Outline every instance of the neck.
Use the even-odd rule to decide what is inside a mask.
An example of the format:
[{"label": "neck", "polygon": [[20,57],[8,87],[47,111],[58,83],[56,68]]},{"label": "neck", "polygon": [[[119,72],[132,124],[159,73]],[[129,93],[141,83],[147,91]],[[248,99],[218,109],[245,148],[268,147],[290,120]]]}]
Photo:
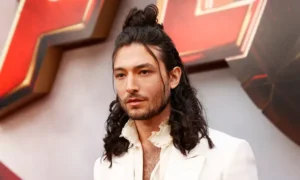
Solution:
[{"label": "neck", "polygon": [[146,120],[135,120],[135,123],[138,133],[141,144],[144,145],[151,144],[148,139],[153,131],[159,131],[159,125],[163,122],[169,119],[171,109],[170,104],[161,112],[161,113],[154,117],[150,119]]}]

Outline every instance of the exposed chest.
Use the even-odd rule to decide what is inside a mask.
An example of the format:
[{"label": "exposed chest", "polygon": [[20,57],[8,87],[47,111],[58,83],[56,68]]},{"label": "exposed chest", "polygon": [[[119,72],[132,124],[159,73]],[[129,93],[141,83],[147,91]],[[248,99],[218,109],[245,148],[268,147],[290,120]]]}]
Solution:
[{"label": "exposed chest", "polygon": [[160,153],[161,149],[159,148],[152,148],[150,149],[143,149],[143,180],[150,180],[150,178],[151,174],[155,167],[158,162],[159,162],[160,158]]}]

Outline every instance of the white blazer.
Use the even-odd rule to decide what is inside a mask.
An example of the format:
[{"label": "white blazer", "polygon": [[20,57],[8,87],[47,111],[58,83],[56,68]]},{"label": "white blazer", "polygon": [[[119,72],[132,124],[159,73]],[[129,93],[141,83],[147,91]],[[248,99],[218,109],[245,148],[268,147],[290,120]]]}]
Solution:
[{"label": "white blazer", "polygon": [[[170,156],[170,160],[165,175],[164,180],[258,180],[255,158],[251,148],[248,143],[244,140],[233,137],[221,132],[209,128],[209,135],[216,147],[210,150],[206,139],[202,139],[198,145],[186,156],[182,155],[174,146]],[[113,158],[113,163],[112,168],[109,168],[110,163],[100,158],[96,160],[94,167],[94,180],[134,180],[132,170],[129,170],[132,160],[132,152],[129,148],[128,152],[121,156]]]}]

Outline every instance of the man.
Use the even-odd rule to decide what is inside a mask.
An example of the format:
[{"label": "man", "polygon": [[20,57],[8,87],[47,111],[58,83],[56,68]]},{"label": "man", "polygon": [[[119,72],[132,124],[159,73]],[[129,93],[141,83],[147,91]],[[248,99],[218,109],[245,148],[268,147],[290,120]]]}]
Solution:
[{"label": "man", "polygon": [[107,134],[104,139],[105,154],[95,162],[94,171],[94,180],[180,180],[184,179],[189,180],[258,180],[254,156],[249,144],[245,141],[208,128],[203,115],[203,109],[196,96],[196,91],[191,87],[188,77],[178,53],[171,39],[163,30],[163,26],[157,23],[158,9],[153,5],[149,5],[144,10],[132,9],[129,13],[123,26],[123,30],[116,39],[113,57],[113,67],[114,83],[118,98],[110,104],[110,114],[107,120],[106,127]]}]

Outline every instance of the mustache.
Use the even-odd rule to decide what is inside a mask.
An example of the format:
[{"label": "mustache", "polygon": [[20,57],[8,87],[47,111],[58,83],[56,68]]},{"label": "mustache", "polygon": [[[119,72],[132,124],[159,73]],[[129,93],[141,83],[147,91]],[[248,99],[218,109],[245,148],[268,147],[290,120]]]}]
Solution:
[{"label": "mustache", "polygon": [[142,100],[147,100],[147,98],[141,95],[137,94],[131,94],[129,95],[125,98],[124,98],[123,102],[128,102],[129,99],[134,99],[132,98]]}]

